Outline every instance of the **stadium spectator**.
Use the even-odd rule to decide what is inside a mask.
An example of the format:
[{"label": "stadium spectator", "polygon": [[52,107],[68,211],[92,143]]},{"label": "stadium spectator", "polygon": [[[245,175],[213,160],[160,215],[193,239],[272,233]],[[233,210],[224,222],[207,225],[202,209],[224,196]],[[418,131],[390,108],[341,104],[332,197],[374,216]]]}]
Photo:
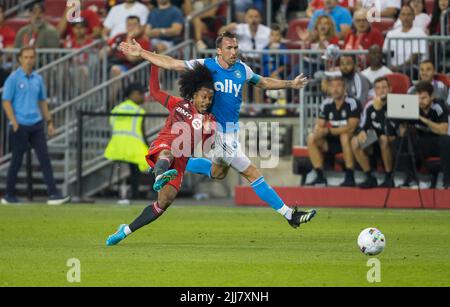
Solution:
[{"label": "stadium spectator", "polygon": [[[339,63],[339,71],[337,71],[337,75],[341,75],[345,83],[346,92],[346,96],[354,98],[364,106],[368,100],[370,90],[372,86],[369,80],[361,73],[357,71],[357,67],[354,55],[341,55]],[[322,88],[324,92],[329,94],[329,84],[327,80],[323,78],[322,83]]]},{"label": "stadium spectator", "polygon": [[10,27],[6,25],[5,24],[5,15],[4,8],[1,4],[0,7],[0,50],[6,48],[13,48],[16,34],[14,30]]},{"label": "stadium spectator", "polygon": [[[261,24],[262,20],[261,14],[256,8],[251,8],[246,11],[245,17],[245,23],[232,23],[221,28],[219,32],[229,32],[234,33],[237,35],[239,43],[239,48],[243,51],[257,50],[261,51],[269,44],[271,29],[265,25]],[[259,54],[254,54],[246,53],[246,57],[254,58],[259,57]]]},{"label": "stadium spectator", "polygon": [[[90,9],[85,9],[84,6],[86,2],[81,2],[81,9],[79,18],[83,20],[86,25],[87,34],[87,38],[92,39],[100,39],[102,32],[102,24],[99,15],[94,11]],[[66,6],[65,10],[57,26],[57,29],[61,37],[67,40],[71,40],[74,35],[72,25],[77,22],[77,21],[75,16],[68,16],[69,13],[72,6]]]},{"label": "stadium spectator", "polygon": [[71,48],[76,49],[82,48],[87,45],[91,44],[94,40],[88,34],[88,25],[86,20],[81,18],[70,23],[72,35],[68,36],[63,45],[65,49],[66,48],[71,49]]},{"label": "stadium spectator", "polygon": [[[448,118],[449,112],[447,107],[444,102],[433,95],[434,89],[432,84],[428,82],[422,81],[416,85],[416,92],[419,97],[420,109],[420,120],[413,123],[413,130],[411,134],[414,152],[419,165],[423,163],[424,159],[431,157],[440,156],[441,162],[444,175],[443,186],[447,190],[450,186],[450,136],[448,136]],[[399,160],[399,165],[398,169],[406,173],[406,177],[402,187],[409,187],[413,186],[413,170],[416,166],[411,164],[407,157],[401,156]],[[406,128],[402,124],[399,129],[400,137],[395,142],[396,149],[400,150],[401,137],[405,137]],[[407,149],[407,142],[403,142],[404,145],[402,149],[404,153]]]},{"label": "stadium spectator", "polygon": [[[425,0],[411,0],[408,5],[412,7],[415,13],[415,19],[414,17],[413,27],[417,27],[422,29],[425,33],[429,33],[429,32],[428,28],[431,21],[431,17],[427,14],[426,9]],[[396,23],[394,24],[393,28],[397,28],[401,27],[401,23],[400,19],[397,19]]]},{"label": "stadium spectator", "polygon": [[143,28],[141,25],[140,18],[137,16],[128,16],[126,23],[126,31],[115,36],[108,41],[108,46],[103,50],[104,54],[106,52],[109,56],[109,63],[113,65],[111,68],[111,77],[117,76],[133,67],[139,63],[141,59],[137,57],[128,56],[124,54],[118,49],[119,45],[122,41],[130,42],[134,39],[146,49],[150,49],[150,42],[144,34]]},{"label": "stadium spectator", "polygon": [[[132,40],[136,40],[141,46],[147,50],[151,49],[151,45],[148,39],[144,34],[144,30],[138,16],[128,16],[126,23],[126,32],[117,35],[109,40],[107,46],[102,51],[102,56],[108,55],[108,63],[111,64],[110,73],[110,77],[114,78],[127,71],[138,64],[143,60],[139,57],[135,57],[128,55],[126,55],[119,50],[119,44],[122,42],[126,42],[130,43]],[[112,85],[109,93],[110,97],[109,99],[112,104],[114,102],[120,89],[120,80],[116,84]]]},{"label": "stadium spectator", "polygon": [[35,3],[32,7],[30,17],[30,24],[23,27],[19,30],[15,38],[14,48],[20,48],[28,46],[38,48],[59,48],[60,46],[59,33],[52,25],[45,21],[44,10],[44,6],[39,3]]},{"label": "stadium spectator", "polygon": [[382,33],[376,28],[371,26],[367,18],[367,10],[361,9],[354,13],[353,20],[353,26],[351,30],[346,36],[343,49],[348,50],[366,50],[375,44],[383,48],[384,39]]},{"label": "stadium spectator", "polygon": [[[214,47],[214,39],[208,39],[208,34],[212,32],[210,31],[215,29],[216,17],[217,17],[218,7],[216,7],[209,10],[197,17],[192,20],[193,27],[194,33],[194,37],[196,44],[197,49],[201,50]],[[217,0],[204,0],[198,1],[198,0],[193,2],[192,7],[192,12],[197,12],[205,8],[206,6],[217,3]]]},{"label": "stadium spectator", "polygon": [[[144,117],[140,116],[111,116],[109,120],[112,130],[112,136],[105,150],[104,156],[108,159],[114,161],[126,162],[129,166],[130,172],[131,199],[138,199],[139,191],[139,185],[140,171],[144,172],[149,169],[147,163],[143,157],[146,156],[148,147],[145,141]],[[141,115],[147,113],[141,106],[145,101],[145,96],[146,88],[138,83],[130,83],[125,91],[126,100],[113,108],[111,114],[126,114]]]},{"label": "stadium spectator", "polygon": [[[333,20],[329,15],[323,15],[318,17],[313,31],[311,32],[298,28],[296,29],[303,49],[318,50],[324,50],[331,44],[337,45],[339,42]],[[312,77],[317,71],[326,69],[325,68],[323,61],[320,55],[312,55],[308,56],[306,55],[302,57],[303,65],[303,73],[307,76]],[[299,67],[295,65],[292,75],[295,76],[299,74]]]},{"label": "stadium spectator", "polygon": [[[417,64],[420,60],[422,56],[427,54],[427,41],[426,43],[427,34],[420,28],[413,27],[414,15],[414,10],[409,6],[403,6],[400,12],[400,18],[402,25],[402,27],[394,29],[388,32],[385,39],[383,50],[389,54],[388,56],[392,55],[390,68],[394,71],[407,71],[410,69],[415,69],[413,64]],[[423,39],[419,39],[403,40],[406,38],[425,38]]]},{"label": "stadium spectator", "polygon": [[340,69],[341,73],[346,85],[346,91],[348,96],[357,99],[360,103],[364,104],[367,102],[370,89],[372,88],[370,81],[361,73],[357,71],[357,67],[355,57],[351,55],[342,55],[340,58]]},{"label": "stadium spectator", "polygon": [[245,23],[247,19],[246,20],[246,15],[249,9],[252,8],[256,9],[260,14],[265,11],[264,10],[264,1],[262,0],[242,0],[238,1],[233,1],[233,3],[235,14],[235,20],[239,23]]},{"label": "stadium spectator", "polygon": [[119,34],[126,32],[126,28],[127,18],[130,16],[138,16],[142,25],[145,25],[149,12],[147,7],[143,4],[135,0],[125,0],[124,3],[118,4],[112,7],[109,12],[103,23],[104,28],[103,31],[103,37],[107,39],[112,38]]},{"label": "stadium spectator", "polygon": [[[311,0],[308,5],[308,7],[306,13],[307,17],[311,18],[313,15],[315,11],[319,10],[324,8],[324,0]],[[343,6],[341,7],[347,8],[351,10],[354,8],[356,0],[338,0],[338,5]]]},{"label": "stadium spectator", "polygon": [[392,72],[387,66],[383,65],[383,55],[382,48],[378,45],[372,45],[368,51],[367,60],[370,66],[366,69],[362,71],[362,74],[370,81],[373,86],[375,80],[388,74],[391,74]]},{"label": "stadium spectator", "polygon": [[[204,1],[202,0],[171,0],[171,4],[174,6],[175,6],[181,10],[184,16],[187,16],[192,13],[194,4],[194,2],[200,1]],[[157,7],[157,0],[153,0],[149,2],[151,2],[153,6],[153,9]]]},{"label": "stadium spectator", "polygon": [[147,36],[151,39],[151,43],[157,53],[161,53],[174,46],[177,41],[181,41],[181,35],[183,28],[184,19],[183,14],[180,9],[171,4],[170,0],[157,0],[158,7],[150,12],[147,21],[145,32]]},{"label": "stadium spectator", "polygon": [[336,30],[340,38],[343,39],[351,28],[352,22],[352,17],[350,11],[346,8],[339,6],[337,0],[324,0],[324,8],[320,10],[315,11],[308,25],[308,30],[312,31],[313,30],[318,17],[324,15],[330,15],[334,21],[336,28]]},{"label": "stadium spectator", "polygon": [[402,0],[357,0],[356,9],[362,8],[369,9],[373,9],[373,8],[377,10],[377,16],[385,18],[395,18],[400,10],[402,4]]},{"label": "stadium spectator", "polygon": [[[72,63],[68,70],[68,74],[64,75],[68,83],[74,82],[73,90],[78,89],[80,94],[84,92],[88,89],[90,80],[89,77],[89,53],[82,53],[77,56],[73,58]],[[86,21],[81,18],[71,23],[72,35],[71,37],[69,36],[64,43],[64,48],[73,49],[77,49],[85,47],[93,42],[92,38],[87,36],[88,27]]]},{"label": "stadium spectator", "polygon": [[[264,53],[262,61],[262,71],[264,77],[270,77],[276,79],[284,79],[285,74],[287,69],[288,59],[288,55],[278,54],[274,54]],[[281,28],[276,24],[272,24],[271,28],[270,41],[269,45],[263,50],[285,50],[288,48],[282,42],[283,37],[282,35]],[[265,92],[266,93],[270,102],[274,102],[280,105],[286,104],[286,90],[270,90]],[[277,115],[281,116],[286,114],[286,109],[276,109],[272,111],[272,115]]]},{"label": "stadium spectator", "polygon": [[[435,79],[436,71],[433,62],[429,60],[425,60],[420,64],[419,71],[419,80],[431,83],[434,89],[433,96],[442,100],[446,102],[450,107],[450,99],[449,90],[447,86],[441,81]],[[416,88],[417,87],[413,86],[408,90],[408,94],[416,94]]]},{"label": "stadium spectator", "polygon": [[[263,56],[263,77],[270,77],[278,79],[283,79],[286,70],[286,66],[288,63],[288,59],[287,55],[281,55],[265,53]],[[285,50],[287,49],[286,45],[282,42],[283,38],[282,33],[280,27],[276,24],[272,24],[271,29],[270,37],[270,41],[268,45],[263,50]]]},{"label": "stadium spectator", "polygon": [[5,83],[2,99],[2,105],[9,122],[9,129],[12,152],[11,162],[8,171],[6,183],[6,196],[1,200],[2,204],[18,203],[15,187],[17,179],[17,175],[21,167],[23,157],[29,145],[34,149],[40,164],[48,190],[49,198],[47,203],[50,205],[57,205],[70,201],[70,196],[63,197],[56,187],[53,172],[48,153],[47,144],[44,127],[47,123],[47,131],[49,136],[54,135],[55,129],[49,111],[45,86],[42,77],[33,71],[36,59],[36,51],[31,47],[25,47],[20,50],[18,56],[20,67],[9,76]]},{"label": "stadium spectator", "polygon": [[450,0],[435,0],[432,13],[432,17],[431,21],[429,25],[429,34],[432,35],[440,35],[443,30],[445,35],[445,29],[441,29],[441,19],[443,15],[443,14],[450,6]]},{"label": "stadium spectator", "polygon": [[[391,143],[395,137],[387,135],[387,124],[392,130],[396,126],[386,118],[387,108],[387,96],[392,90],[389,80],[385,77],[381,77],[375,80],[375,96],[373,100],[367,104],[361,117],[361,122],[356,135],[352,139],[352,149],[356,160],[365,174],[365,180],[358,186],[361,188],[373,188],[378,186],[377,180],[372,173],[372,166],[375,166],[380,157],[383,162],[385,170],[385,177],[384,182],[379,186],[384,187],[394,187],[394,182],[392,177],[393,163],[393,157],[391,147]],[[377,139],[371,144],[364,144],[368,141],[368,135],[371,131],[376,133]]]},{"label": "stadium spectator", "polygon": [[324,162],[323,154],[325,154],[333,156],[338,153],[343,153],[346,168],[345,173],[345,179],[340,186],[355,186],[354,173],[354,161],[351,146],[351,138],[359,123],[361,112],[360,104],[353,98],[346,96],[345,83],[343,77],[334,77],[329,81],[330,98],[325,99],[320,106],[319,118],[312,133],[308,137],[308,149],[311,161],[317,176],[309,185],[327,185],[327,180],[323,172]]}]

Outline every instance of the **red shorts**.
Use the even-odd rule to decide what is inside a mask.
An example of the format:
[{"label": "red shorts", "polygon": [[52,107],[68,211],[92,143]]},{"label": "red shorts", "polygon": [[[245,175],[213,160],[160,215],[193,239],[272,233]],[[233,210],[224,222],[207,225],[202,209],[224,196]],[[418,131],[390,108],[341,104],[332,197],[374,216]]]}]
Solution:
[{"label": "red shorts", "polygon": [[[188,159],[182,158],[175,158],[170,168],[177,170],[178,174],[176,178],[170,181],[168,184],[174,187],[178,191],[180,190],[182,183],[185,170],[187,165]],[[158,158],[160,152],[164,150],[171,150],[171,146],[163,142],[159,142],[157,140],[152,143],[148,151],[148,155],[146,156],[146,160],[150,167],[154,168]]]}]

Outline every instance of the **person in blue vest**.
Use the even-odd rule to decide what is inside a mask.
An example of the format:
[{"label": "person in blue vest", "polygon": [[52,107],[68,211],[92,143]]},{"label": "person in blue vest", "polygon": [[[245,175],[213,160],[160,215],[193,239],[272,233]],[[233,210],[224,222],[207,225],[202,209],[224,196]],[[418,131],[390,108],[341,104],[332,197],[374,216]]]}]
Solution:
[{"label": "person in blue vest", "polygon": [[239,59],[239,47],[236,35],[229,32],[222,32],[216,40],[217,54],[215,58],[200,59],[188,61],[178,60],[168,56],[153,53],[142,48],[135,40],[131,43],[122,42],[119,47],[126,55],[139,56],[155,65],[168,70],[184,71],[191,69],[198,63],[205,66],[212,72],[215,92],[211,109],[211,113],[216,117],[217,129],[214,141],[215,145],[212,161],[204,158],[190,158],[186,170],[192,173],[202,174],[214,179],[224,179],[231,167],[250,183],[257,196],[287,220],[293,228],[298,228],[301,224],[309,222],[316,214],[316,210],[301,210],[297,207],[291,208],[285,204],[276,192],[265,180],[260,170],[253,164],[243,151],[239,139],[239,118],[242,101],[242,95],[244,84],[250,84],[266,90],[287,89],[301,89],[307,84],[307,78],[300,75],[293,80],[280,80],[255,74],[251,68]]},{"label": "person in blue vest", "polygon": [[25,47],[20,50],[18,57],[20,67],[9,76],[5,82],[2,100],[2,105],[9,122],[9,132],[12,156],[7,176],[7,181],[6,194],[1,201],[2,204],[18,204],[15,187],[18,173],[21,167],[24,154],[30,144],[38,158],[47,188],[49,196],[47,203],[49,205],[59,205],[68,202],[71,196],[62,196],[55,183],[53,172],[48,153],[46,136],[45,135],[45,125],[47,125],[47,132],[50,137],[56,132],[49,111],[45,86],[42,77],[33,70],[36,60],[36,52],[34,48],[30,47]]}]

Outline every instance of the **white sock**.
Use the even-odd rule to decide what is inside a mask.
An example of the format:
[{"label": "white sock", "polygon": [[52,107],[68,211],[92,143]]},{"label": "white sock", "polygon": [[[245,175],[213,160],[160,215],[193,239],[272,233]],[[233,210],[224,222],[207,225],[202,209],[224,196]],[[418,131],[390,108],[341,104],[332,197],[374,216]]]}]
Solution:
[{"label": "white sock", "polygon": [[293,217],[292,216],[293,209],[292,209],[285,205],[283,205],[283,207],[277,210],[277,212],[284,216],[287,220],[289,220]]},{"label": "white sock", "polygon": [[124,229],[124,231],[127,236],[132,233],[132,232],[129,227],[128,224]]}]

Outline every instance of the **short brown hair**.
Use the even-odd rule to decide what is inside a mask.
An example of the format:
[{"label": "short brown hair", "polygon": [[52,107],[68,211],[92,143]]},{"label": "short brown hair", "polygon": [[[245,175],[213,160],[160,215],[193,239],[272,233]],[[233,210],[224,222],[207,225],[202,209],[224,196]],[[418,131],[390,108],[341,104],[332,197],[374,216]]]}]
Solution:
[{"label": "short brown hair", "polygon": [[417,83],[415,87],[417,93],[420,94],[426,92],[431,96],[433,95],[434,89],[433,85],[429,82],[423,81],[421,81]]},{"label": "short brown hair", "polygon": [[17,56],[18,58],[21,57],[24,52],[27,51],[32,50],[36,55],[36,49],[34,47],[28,46],[24,46],[26,47],[22,47],[19,52]]},{"label": "short brown hair", "polygon": [[219,34],[216,40],[216,48],[221,48],[222,42],[225,37],[228,38],[232,39],[236,39],[238,37],[235,34],[228,31],[227,31]]},{"label": "short brown hair", "polygon": [[385,81],[389,86],[390,88],[391,86],[389,79],[385,76],[381,76],[383,77],[379,77],[374,80],[374,85],[381,82]]}]

